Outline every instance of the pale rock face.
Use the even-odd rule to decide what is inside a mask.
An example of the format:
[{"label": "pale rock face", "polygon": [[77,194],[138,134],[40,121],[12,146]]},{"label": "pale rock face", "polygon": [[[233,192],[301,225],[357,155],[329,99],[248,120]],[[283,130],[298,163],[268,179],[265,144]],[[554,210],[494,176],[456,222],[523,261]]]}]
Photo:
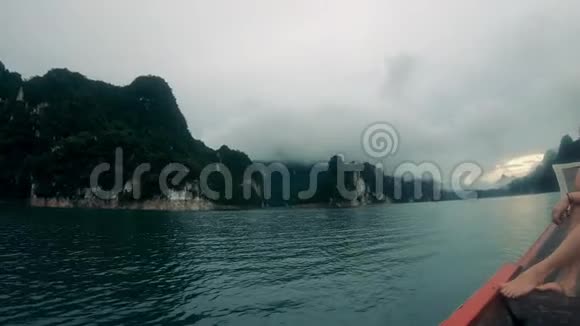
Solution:
[{"label": "pale rock face", "polygon": [[120,202],[117,200],[83,199],[53,198],[46,198],[34,197],[30,199],[30,205],[36,207],[51,207],[70,208],[74,207],[83,208],[118,209],[147,210],[155,210],[184,211],[189,210],[193,211],[206,210],[212,210],[217,208],[230,209],[236,207],[218,207],[212,203],[202,198],[197,197],[190,200],[176,201],[171,201],[164,199],[151,199],[142,201],[124,202]]},{"label": "pale rock face", "polygon": [[331,200],[330,205],[335,205],[340,207],[347,206],[353,207],[366,205],[375,202],[381,202],[389,200],[383,193],[376,193],[372,192],[370,185],[367,184],[362,176],[361,172],[355,171],[352,175],[352,182],[355,186],[354,192],[355,190],[356,197],[347,203],[341,203],[335,202]]},{"label": "pale rock face", "polygon": [[17,95],[16,100],[18,102],[24,102],[24,94],[23,89],[21,86],[20,88]]},{"label": "pale rock face", "polygon": [[[198,196],[193,196],[192,191],[198,190],[196,184],[187,184],[183,190],[171,190],[169,198],[157,198],[145,200],[124,202],[120,201],[116,198],[109,200],[104,200],[97,198],[94,194],[96,189],[86,188],[78,191],[79,199],[67,198],[46,198],[38,197],[35,192],[36,184],[32,183],[31,188],[30,205],[36,207],[53,207],[68,208],[72,207],[87,208],[114,209],[156,210],[182,211],[191,210],[195,211],[204,210],[225,209],[234,209],[237,207],[219,206],[205,199]],[[126,182],[122,191],[128,192],[132,192],[133,186],[131,182]]]},{"label": "pale rock face", "polygon": [[199,185],[197,181],[193,183],[186,183],[183,189],[179,190],[169,189],[166,195],[169,201],[182,201],[191,200],[199,196]]},{"label": "pale rock face", "polygon": [[357,197],[365,196],[363,195],[366,193],[367,189],[365,181],[361,178],[359,177],[356,181],[356,185]]},{"label": "pale rock face", "polygon": [[[349,206],[353,207],[365,205],[369,202],[368,197],[368,191],[366,183],[362,177],[360,171],[355,171],[352,175],[352,182],[355,186],[355,197],[345,206]],[[343,206],[342,204],[336,203],[337,206]],[[335,203],[331,202],[330,204],[332,205]]]},{"label": "pale rock face", "polygon": [[32,109],[32,113],[37,115],[40,114],[41,110],[48,107],[50,105],[47,102],[43,102],[37,105]]},{"label": "pale rock face", "polygon": [[131,181],[127,181],[124,186],[123,188],[123,192],[127,193],[131,193],[133,190],[133,183]]},{"label": "pale rock face", "polygon": [[169,189],[166,195],[169,201],[183,201],[192,199],[193,196],[192,196],[191,192],[185,189],[181,190],[175,190]]}]

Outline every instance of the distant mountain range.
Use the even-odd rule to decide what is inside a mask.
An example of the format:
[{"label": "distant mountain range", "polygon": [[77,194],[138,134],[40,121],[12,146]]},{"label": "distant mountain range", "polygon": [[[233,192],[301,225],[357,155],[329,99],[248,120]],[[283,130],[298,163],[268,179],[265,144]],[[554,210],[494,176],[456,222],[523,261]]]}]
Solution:
[{"label": "distant mountain range", "polygon": [[557,150],[548,150],[544,156],[543,160],[529,175],[511,180],[502,178],[502,184],[497,184],[497,188],[478,192],[480,197],[529,194],[551,192],[555,192],[559,190],[556,177],[552,167],[553,164],[559,164],[576,162],[580,161],[580,139],[573,140],[571,136],[565,135],[561,140]]},{"label": "distant mountain range", "polygon": [[[178,192],[187,189],[196,198],[210,201],[199,187],[200,174],[206,165],[218,163],[223,164],[232,172],[233,188],[231,199],[224,196],[226,186],[222,176],[213,173],[208,179],[208,186],[222,195],[210,202],[238,207],[272,206],[316,203],[337,206],[355,206],[375,202],[393,201],[402,202],[412,200],[415,183],[413,179],[402,182],[402,194],[394,199],[392,177],[381,176],[385,184],[382,191],[376,185],[376,171],[373,165],[365,163],[363,171],[345,174],[345,186],[354,195],[346,199],[337,188],[337,163],[343,163],[337,155],[328,161],[329,170],[317,175],[318,187],[313,195],[302,199],[298,194],[309,187],[311,165],[287,162],[291,180],[290,198],[283,198],[280,178],[275,173],[272,177],[272,194],[268,195],[264,186],[264,175],[256,174],[249,180],[252,184],[250,197],[243,195],[244,173],[253,162],[245,153],[223,146],[216,150],[208,147],[203,142],[192,137],[170,87],[161,77],[143,75],[124,87],[89,79],[78,73],[63,69],[52,69],[44,75],[24,80],[19,74],[9,71],[0,61],[0,182],[3,186],[0,190],[0,197],[34,199],[38,205],[70,206],[87,200],[91,172],[96,165],[103,162],[115,162],[115,149],[123,148],[123,193],[113,199],[118,203],[108,207],[135,207],[124,204],[135,200],[123,194],[136,186],[131,174],[142,163],[150,163],[151,167],[139,182],[141,188],[140,201],[163,200],[158,180],[165,166],[176,161],[187,167],[189,174],[175,187]],[[113,173],[103,174],[100,181],[103,188],[112,188],[116,182]],[[434,182],[426,181],[421,183],[427,190],[437,186]],[[417,200],[432,200],[431,191],[423,191],[427,194]],[[167,207],[158,203],[150,207]],[[91,207],[100,207],[92,202]],[[187,205],[181,208],[195,208]],[[181,198],[181,192],[175,196]]]},{"label": "distant mountain range", "polygon": [[501,188],[508,187],[511,183],[512,182],[518,178],[513,176],[508,176],[504,174],[503,174],[498,181],[495,182],[494,185],[495,188]]},{"label": "distant mountain range", "polygon": [[[345,173],[344,178],[345,189],[352,195],[346,197],[337,187],[339,164],[345,164],[339,156],[334,156],[326,163],[327,169],[314,177],[318,186],[311,196],[303,197],[298,194],[309,188],[313,180],[311,174],[312,164],[285,162],[290,178],[289,197],[283,193],[283,177],[275,173],[271,175],[271,194],[266,194],[265,175],[258,173],[245,181],[244,173],[253,162],[247,154],[224,145],[214,150],[192,136],[170,87],[162,78],[154,76],[140,76],[127,86],[117,86],[89,79],[78,73],[63,69],[52,69],[44,75],[24,80],[19,74],[9,71],[0,61],[0,185],[0,197],[28,199],[41,206],[74,206],[82,202],[84,206],[98,207],[102,204],[87,203],[91,172],[96,165],[103,162],[114,163],[116,148],[123,148],[123,190],[110,207],[180,209],[298,205],[358,206],[371,203],[445,200],[458,199],[454,193],[442,190],[439,199],[434,192],[442,186],[434,180],[397,179],[384,175],[371,164],[363,162],[361,171]],[[580,161],[580,141],[565,136],[557,152],[548,151],[543,162],[531,175],[515,180],[502,178],[498,189],[479,192],[481,196],[488,196],[555,191],[558,187],[550,164]],[[216,199],[210,199],[200,188],[200,174],[207,165],[220,163],[230,170],[233,185],[231,197],[224,196],[226,185],[223,177],[216,173],[208,177],[208,187],[223,195]],[[176,161],[188,169],[188,175],[173,187],[171,198],[163,198],[159,182],[165,166]],[[150,201],[150,205],[137,206],[132,203],[136,199],[126,194],[137,186],[132,174],[141,163],[150,163],[150,169],[137,184],[141,187],[140,201]],[[166,205],[165,201],[184,200],[183,191],[191,192],[192,198],[206,204]],[[113,173],[103,174],[101,181],[102,188],[112,188],[116,183]],[[246,197],[243,187],[251,182],[251,193]],[[416,187],[421,187],[422,196],[415,196]],[[400,193],[395,193],[396,184],[400,184]],[[258,162],[270,167],[273,162]]]}]

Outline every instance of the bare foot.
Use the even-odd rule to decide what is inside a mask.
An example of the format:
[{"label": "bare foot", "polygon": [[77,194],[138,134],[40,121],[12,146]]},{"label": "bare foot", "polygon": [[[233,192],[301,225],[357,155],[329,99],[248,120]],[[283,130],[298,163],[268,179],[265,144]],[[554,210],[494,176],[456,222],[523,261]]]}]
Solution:
[{"label": "bare foot", "polygon": [[564,284],[557,282],[549,282],[551,283],[546,283],[537,287],[536,289],[540,291],[554,291],[569,297],[573,297],[576,296],[575,289],[575,287],[569,287],[564,285]]},{"label": "bare foot", "polygon": [[508,298],[517,298],[529,293],[535,289],[539,285],[540,285],[549,274],[549,272],[542,268],[541,264],[538,264],[525,271],[513,280],[507,283],[502,284],[500,291],[502,294]]},{"label": "bare foot", "polygon": [[573,266],[576,268],[570,268],[564,271],[563,277],[554,282],[547,283],[539,286],[536,289],[540,291],[554,291],[569,297],[575,297],[577,288],[577,271],[578,266]]}]

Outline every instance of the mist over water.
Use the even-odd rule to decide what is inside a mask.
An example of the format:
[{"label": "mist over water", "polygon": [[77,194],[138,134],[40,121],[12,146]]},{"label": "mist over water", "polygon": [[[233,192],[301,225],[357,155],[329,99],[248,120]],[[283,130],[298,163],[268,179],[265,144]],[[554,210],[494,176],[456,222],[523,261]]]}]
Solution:
[{"label": "mist over water", "polygon": [[549,222],[549,212],[558,195],[547,195],[449,202],[371,206],[355,209],[282,209],[224,212],[153,212],[64,209],[40,209],[4,207],[0,211],[0,324],[48,325],[53,324],[81,325],[92,323],[103,325],[187,324],[212,325],[434,325],[444,319],[490,276],[502,263],[515,260],[529,247]]}]

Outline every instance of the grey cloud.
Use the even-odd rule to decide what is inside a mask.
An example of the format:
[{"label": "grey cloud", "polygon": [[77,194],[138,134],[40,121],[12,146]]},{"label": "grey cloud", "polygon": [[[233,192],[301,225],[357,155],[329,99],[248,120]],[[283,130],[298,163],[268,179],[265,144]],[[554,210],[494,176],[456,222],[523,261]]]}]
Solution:
[{"label": "grey cloud", "polygon": [[360,137],[365,127],[374,121],[388,121],[398,129],[401,138],[400,151],[388,161],[391,165],[404,160],[434,160],[447,170],[462,160],[478,161],[487,169],[514,156],[540,152],[556,145],[564,133],[577,133],[580,116],[580,64],[580,2],[549,0],[468,2],[456,0],[439,1],[436,7],[432,1],[341,1],[331,2],[299,0],[273,3],[267,0],[160,2],[125,1],[83,2],[73,1],[43,2],[25,0],[3,2],[0,12],[0,58],[9,69],[22,72],[26,76],[41,74],[53,67],[67,67],[98,79],[124,85],[140,74],[160,74],[171,84],[193,135],[214,147],[227,144],[247,152],[255,159],[325,160],[337,151],[352,159],[367,159],[360,146]]},{"label": "grey cloud", "polygon": [[405,95],[404,92],[405,88],[410,83],[413,76],[413,72],[416,67],[416,59],[409,55],[402,54],[388,57],[385,61],[386,71],[386,78],[384,88],[384,92],[387,97],[397,99]]}]

